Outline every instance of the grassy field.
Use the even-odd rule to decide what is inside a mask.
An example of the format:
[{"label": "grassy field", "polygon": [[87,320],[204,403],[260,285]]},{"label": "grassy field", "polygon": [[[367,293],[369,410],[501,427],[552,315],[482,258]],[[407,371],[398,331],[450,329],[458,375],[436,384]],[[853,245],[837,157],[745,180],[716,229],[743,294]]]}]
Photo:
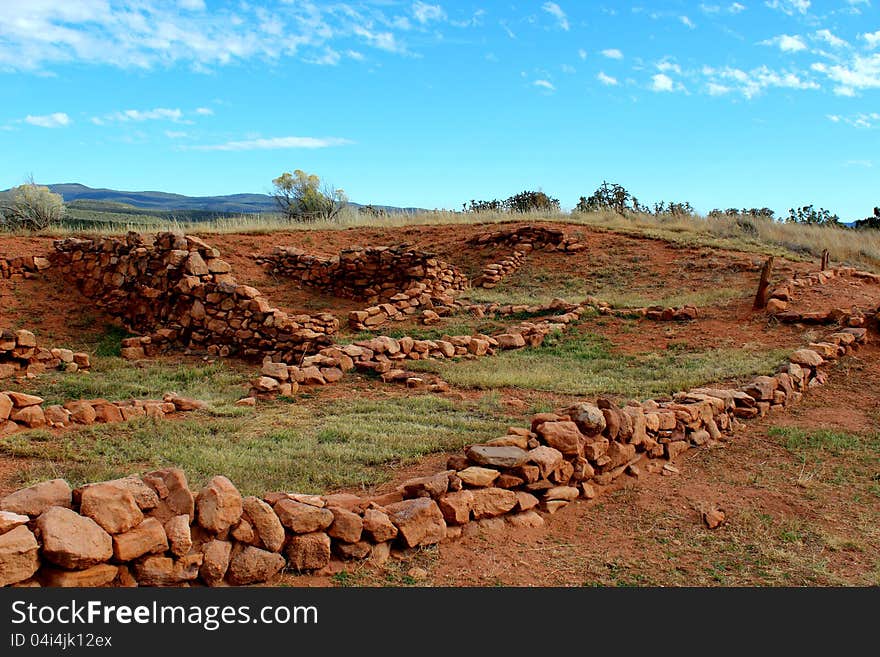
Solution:
[{"label": "grassy field", "polygon": [[373,485],[387,479],[396,467],[433,452],[455,450],[468,443],[484,441],[502,434],[511,421],[492,394],[474,402],[447,400],[430,395],[411,395],[401,388],[390,387],[357,393],[357,399],[335,400],[330,388],[299,393],[296,400],[281,399],[251,408],[232,405],[245,394],[254,368],[232,368],[222,364],[170,364],[154,362],[140,369],[117,358],[98,358],[90,375],[52,373],[35,380],[26,389],[52,403],[82,398],[104,398],[112,401],[133,398],[159,398],[168,390],[207,401],[210,407],[174,421],[141,420],[123,424],[77,427],[57,435],[45,430],[25,431],[0,439],[0,454],[31,459],[18,475],[23,484],[53,476],[66,477],[73,485],[171,465],[182,467],[197,485],[220,472],[230,477],[244,492],[257,493],[278,490],[318,492],[344,487]]},{"label": "grassy field", "polygon": [[582,329],[570,334],[552,334],[540,348],[500,352],[493,358],[457,362],[441,361],[415,361],[410,368],[435,373],[453,385],[479,389],[518,388],[579,395],[614,394],[629,397],[645,398],[674,392],[710,382],[741,378],[747,375],[770,371],[787,355],[785,350],[763,350],[744,348],[721,348],[705,350],[692,350],[685,344],[678,344],[675,349],[634,355],[614,354],[608,339]]},{"label": "grassy field", "polygon": [[640,308],[653,305],[677,307],[686,305],[705,306],[721,303],[743,296],[743,290],[728,286],[716,286],[708,289],[694,290],[681,289],[672,291],[666,281],[658,280],[653,289],[633,290],[632,281],[634,277],[633,267],[598,268],[590,271],[587,276],[526,266],[510,274],[497,287],[488,289],[476,288],[467,291],[460,296],[474,303],[525,304],[531,305],[547,304],[558,297],[573,302],[579,302],[588,296],[594,296],[611,304],[616,308]]}]

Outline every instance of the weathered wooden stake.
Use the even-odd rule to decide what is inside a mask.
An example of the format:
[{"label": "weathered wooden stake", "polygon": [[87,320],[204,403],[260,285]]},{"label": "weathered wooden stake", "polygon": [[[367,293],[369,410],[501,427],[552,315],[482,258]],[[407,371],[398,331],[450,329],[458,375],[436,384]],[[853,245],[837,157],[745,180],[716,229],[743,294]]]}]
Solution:
[{"label": "weathered wooden stake", "polygon": [[762,268],[758,289],[755,298],[753,306],[754,310],[759,310],[765,308],[767,304],[771,276],[772,276],[774,257],[770,256]]},{"label": "weathered wooden stake", "polygon": [[821,270],[824,271],[828,268],[829,260],[829,254],[828,249],[824,249],[822,253],[821,260]]}]

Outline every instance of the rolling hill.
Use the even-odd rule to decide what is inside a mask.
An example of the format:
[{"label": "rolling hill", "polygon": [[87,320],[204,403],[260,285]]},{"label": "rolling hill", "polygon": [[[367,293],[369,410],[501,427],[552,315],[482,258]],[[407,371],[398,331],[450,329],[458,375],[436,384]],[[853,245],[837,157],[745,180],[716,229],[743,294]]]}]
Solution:
[{"label": "rolling hill", "polygon": [[[115,203],[137,208],[162,212],[181,211],[191,211],[228,214],[277,212],[277,206],[271,195],[245,193],[216,196],[193,197],[158,191],[123,191],[104,188],[93,188],[77,183],[47,184],[51,191],[62,195],[66,203],[77,201],[98,201],[104,203]],[[390,212],[418,212],[421,208],[402,208],[391,206],[374,206]],[[358,208],[362,206],[357,203],[350,203]]]}]

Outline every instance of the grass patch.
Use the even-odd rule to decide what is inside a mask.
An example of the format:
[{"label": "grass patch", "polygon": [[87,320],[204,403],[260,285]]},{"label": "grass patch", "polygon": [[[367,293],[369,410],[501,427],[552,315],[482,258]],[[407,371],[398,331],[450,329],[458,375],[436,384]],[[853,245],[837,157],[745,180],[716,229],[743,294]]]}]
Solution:
[{"label": "grass patch", "polygon": [[122,327],[111,325],[107,325],[104,332],[99,338],[94,350],[95,355],[102,357],[120,357],[121,353],[121,341],[126,338],[131,337],[131,333]]},{"label": "grass patch", "polygon": [[411,368],[436,373],[454,385],[482,389],[513,387],[569,394],[588,395],[604,393],[643,397],[666,394],[711,382],[716,382],[768,371],[775,367],[788,353],[784,350],[762,350],[746,348],[725,348],[694,350],[682,344],[671,350],[630,355],[614,353],[610,341],[605,337],[585,331],[568,334],[557,333],[549,336],[540,348],[502,352],[492,358],[458,362],[436,361],[413,361]]},{"label": "grass patch", "polygon": [[27,391],[43,397],[48,404],[62,404],[70,400],[100,398],[115,401],[130,399],[160,398],[166,392],[171,392],[205,401],[217,408],[230,404],[241,397],[247,383],[253,376],[253,368],[243,366],[238,370],[225,362],[203,363],[198,364],[184,363],[171,364],[161,361],[149,361],[139,368],[120,358],[98,356],[93,360],[91,373],[68,373],[57,371],[48,372],[33,381],[23,384]]},{"label": "grass patch", "polygon": [[877,437],[872,441],[868,441],[854,434],[829,430],[818,430],[808,431],[794,427],[771,427],[768,432],[770,436],[779,438],[786,449],[794,453],[801,453],[815,451],[822,451],[837,456],[841,456],[866,446],[865,442],[874,442],[873,448],[878,446]]},{"label": "grass patch", "polygon": [[874,432],[863,435],[826,429],[807,430],[796,427],[771,427],[768,431],[769,436],[776,439],[787,450],[797,457],[799,470],[797,482],[803,489],[820,485],[838,487],[845,486],[855,503],[870,503],[880,497],[880,486],[876,483],[880,477],[880,433]]},{"label": "grass patch", "polygon": [[650,306],[679,307],[687,305],[703,307],[719,304],[749,295],[749,293],[741,289],[724,286],[709,289],[693,291],[686,291],[652,297],[644,294],[623,291],[615,289],[604,292],[600,291],[596,295],[616,308],[641,308]]},{"label": "grass patch", "polygon": [[53,476],[63,477],[75,485],[171,465],[184,468],[194,489],[215,474],[225,474],[246,494],[260,494],[277,489],[318,493],[345,487],[374,485],[390,478],[392,467],[408,464],[430,453],[450,451],[503,434],[509,420],[492,400],[485,404],[448,401],[431,395],[339,402],[335,400],[304,399],[295,404],[271,403],[254,410],[241,408],[242,414],[214,416],[208,422],[202,411],[178,421],[141,420],[115,425],[96,425],[66,431],[56,436],[47,431],[21,432],[0,440],[0,453],[36,460],[19,475],[23,484]]},{"label": "grass patch", "polygon": [[591,283],[584,279],[568,273],[546,270],[536,267],[534,262],[527,264],[511,274],[497,287],[489,289],[475,288],[467,292],[466,298],[473,303],[527,304],[532,305],[546,304],[556,298],[562,298],[568,301],[576,302],[591,294]]}]

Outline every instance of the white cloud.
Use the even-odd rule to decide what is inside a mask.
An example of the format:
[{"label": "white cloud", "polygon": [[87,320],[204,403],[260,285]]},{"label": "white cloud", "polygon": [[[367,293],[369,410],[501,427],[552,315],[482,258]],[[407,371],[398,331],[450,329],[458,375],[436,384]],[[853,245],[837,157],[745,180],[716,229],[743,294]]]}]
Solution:
[{"label": "white cloud", "polygon": [[347,139],[332,137],[325,138],[303,137],[290,137],[261,138],[239,141],[230,141],[222,144],[195,146],[188,147],[192,150],[213,151],[237,151],[260,150],[289,149],[318,149],[352,144],[353,142]]},{"label": "white cloud", "polygon": [[587,51],[583,49],[579,49],[578,51],[578,55],[581,60],[586,60],[588,55]]},{"label": "white cloud", "polygon": [[361,52],[352,50],[347,50],[345,53],[346,56],[354,60],[359,61],[364,61],[364,56]]},{"label": "white cloud", "polygon": [[413,3],[412,10],[413,16],[420,24],[424,25],[432,21],[444,20],[446,17],[446,13],[440,5],[431,5],[420,1]]},{"label": "white cloud", "polygon": [[695,29],[697,27],[687,15],[683,15],[679,17],[680,22],[686,26],[691,29]]},{"label": "white cloud", "polygon": [[312,56],[305,59],[306,63],[329,66],[335,66],[340,62],[342,57],[340,53],[328,47],[324,52],[318,55]]},{"label": "white cloud", "polygon": [[572,66],[567,64],[563,64],[561,67],[562,72],[566,73],[567,74],[572,74],[576,73],[576,69]]},{"label": "white cloud", "polygon": [[188,135],[188,133],[181,131],[175,131],[167,130],[163,132],[168,138],[173,139],[177,139],[186,138]]},{"label": "white cloud", "polygon": [[534,80],[533,85],[550,91],[555,91],[555,86],[549,81],[545,79]]},{"label": "white cloud", "polygon": [[670,77],[662,73],[652,76],[651,90],[658,92],[670,92],[674,90],[675,86],[674,81]]},{"label": "white cloud", "polygon": [[623,58],[623,54],[620,50],[615,48],[601,50],[601,54],[605,57],[611,59],[616,59],[618,60]]},{"label": "white cloud", "polygon": [[395,36],[392,32],[374,32],[361,26],[354,27],[354,33],[362,37],[372,46],[381,50],[392,52],[405,52],[405,48],[398,43]]},{"label": "white cloud", "polygon": [[52,128],[68,126],[72,121],[66,113],[61,112],[57,112],[46,115],[28,115],[22,120],[26,123],[35,126],[46,128]]},{"label": "white cloud", "polygon": [[814,63],[811,68],[815,71],[825,75],[831,80],[839,85],[842,92],[835,92],[839,95],[852,95],[845,90],[860,90],[880,88],[880,52],[869,56],[855,55],[850,63],[829,65],[824,63]]},{"label": "white cloud", "polygon": [[718,96],[725,95],[731,92],[733,90],[729,87],[715,82],[709,82],[707,86],[707,90],[710,96]]},{"label": "white cloud", "polygon": [[[282,7],[267,8],[264,3],[231,0],[207,11],[204,0],[30,0],[16,2],[1,0],[3,15],[0,21],[0,72],[23,71],[42,73],[52,66],[69,63],[111,66],[126,69],[149,69],[184,64],[197,71],[208,71],[215,67],[254,59],[273,62],[288,58],[331,64],[330,50],[344,52],[360,37],[371,47],[399,54],[411,54],[399,42],[400,28],[394,26],[381,7],[385,3],[361,2],[348,4],[310,1],[282,2]],[[440,5],[417,1],[411,4],[412,22],[422,27],[446,18],[446,13]],[[475,24],[483,14],[479,10],[467,24]]]},{"label": "white cloud", "polygon": [[558,4],[554,2],[545,2],[542,6],[542,10],[555,17],[560,28],[565,31],[569,31],[570,27],[566,14]]},{"label": "white cloud", "polygon": [[619,84],[618,80],[614,77],[606,74],[600,71],[596,77],[602,84],[609,86],[616,86]]},{"label": "white cloud", "polygon": [[682,71],[680,65],[667,59],[664,59],[656,64],[657,69],[663,73],[667,73],[672,72],[680,75]]},{"label": "white cloud", "polygon": [[820,88],[819,84],[805,77],[803,73],[796,71],[775,71],[766,66],[761,66],[748,71],[731,67],[716,69],[707,66],[702,69],[702,73],[707,79],[707,85],[717,91],[715,95],[719,95],[720,87],[724,87],[731,91],[736,90],[748,99],[754,98],[769,88],[784,88],[800,90],[816,90]]},{"label": "white cloud", "polygon": [[880,30],[870,33],[865,33],[860,35],[867,43],[867,47],[871,49],[876,48],[880,43]]},{"label": "white cloud", "polygon": [[746,7],[738,2],[734,2],[725,8],[719,5],[709,5],[702,3],[699,6],[701,11],[706,14],[713,15],[719,14],[723,11],[729,14],[734,14],[734,15],[746,10]]},{"label": "white cloud", "polygon": [[768,8],[776,9],[790,16],[796,13],[803,15],[807,13],[811,5],[810,0],[769,0],[764,3]]},{"label": "white cloud", "polygon": [[828,115],[828,119],[835,123],[844,123],[856,128],[867,129],[876,127],[880,127],[880,113],[874,112],[868,113],[858,113],[851,116],[833,115]]},{"label": "white cloud", "polygon": [[817,31],[813,34],[813,38],[817,40],[823,41],[833,48],[849,47],[849,43],[843,39],[836,36],[829,29],[822,29]]},{"label": "white cloud", "polygon": [[798,52],[807,49],[807,45],[799,35],[791,35],[783,34],[760,42],[760,45],[777,46],[782,52]]},{"label": "white cloud", "polygon": [[148,110],[142,110],[128,109],[107,114],[102,117],[93,117],[92,122],[98,125],[102,125],[106,122],[127,122],[131,121],[140,122],[150,120],[163,120],[175,122],[181,122],[183,118],[183,113],[180,109],[158,108]]},{"label": "white cloud", "polygon": [[195,114],[200,115],[207,116],[214,115],[213,109],[205,107],[200,107],[195,110]]}]

